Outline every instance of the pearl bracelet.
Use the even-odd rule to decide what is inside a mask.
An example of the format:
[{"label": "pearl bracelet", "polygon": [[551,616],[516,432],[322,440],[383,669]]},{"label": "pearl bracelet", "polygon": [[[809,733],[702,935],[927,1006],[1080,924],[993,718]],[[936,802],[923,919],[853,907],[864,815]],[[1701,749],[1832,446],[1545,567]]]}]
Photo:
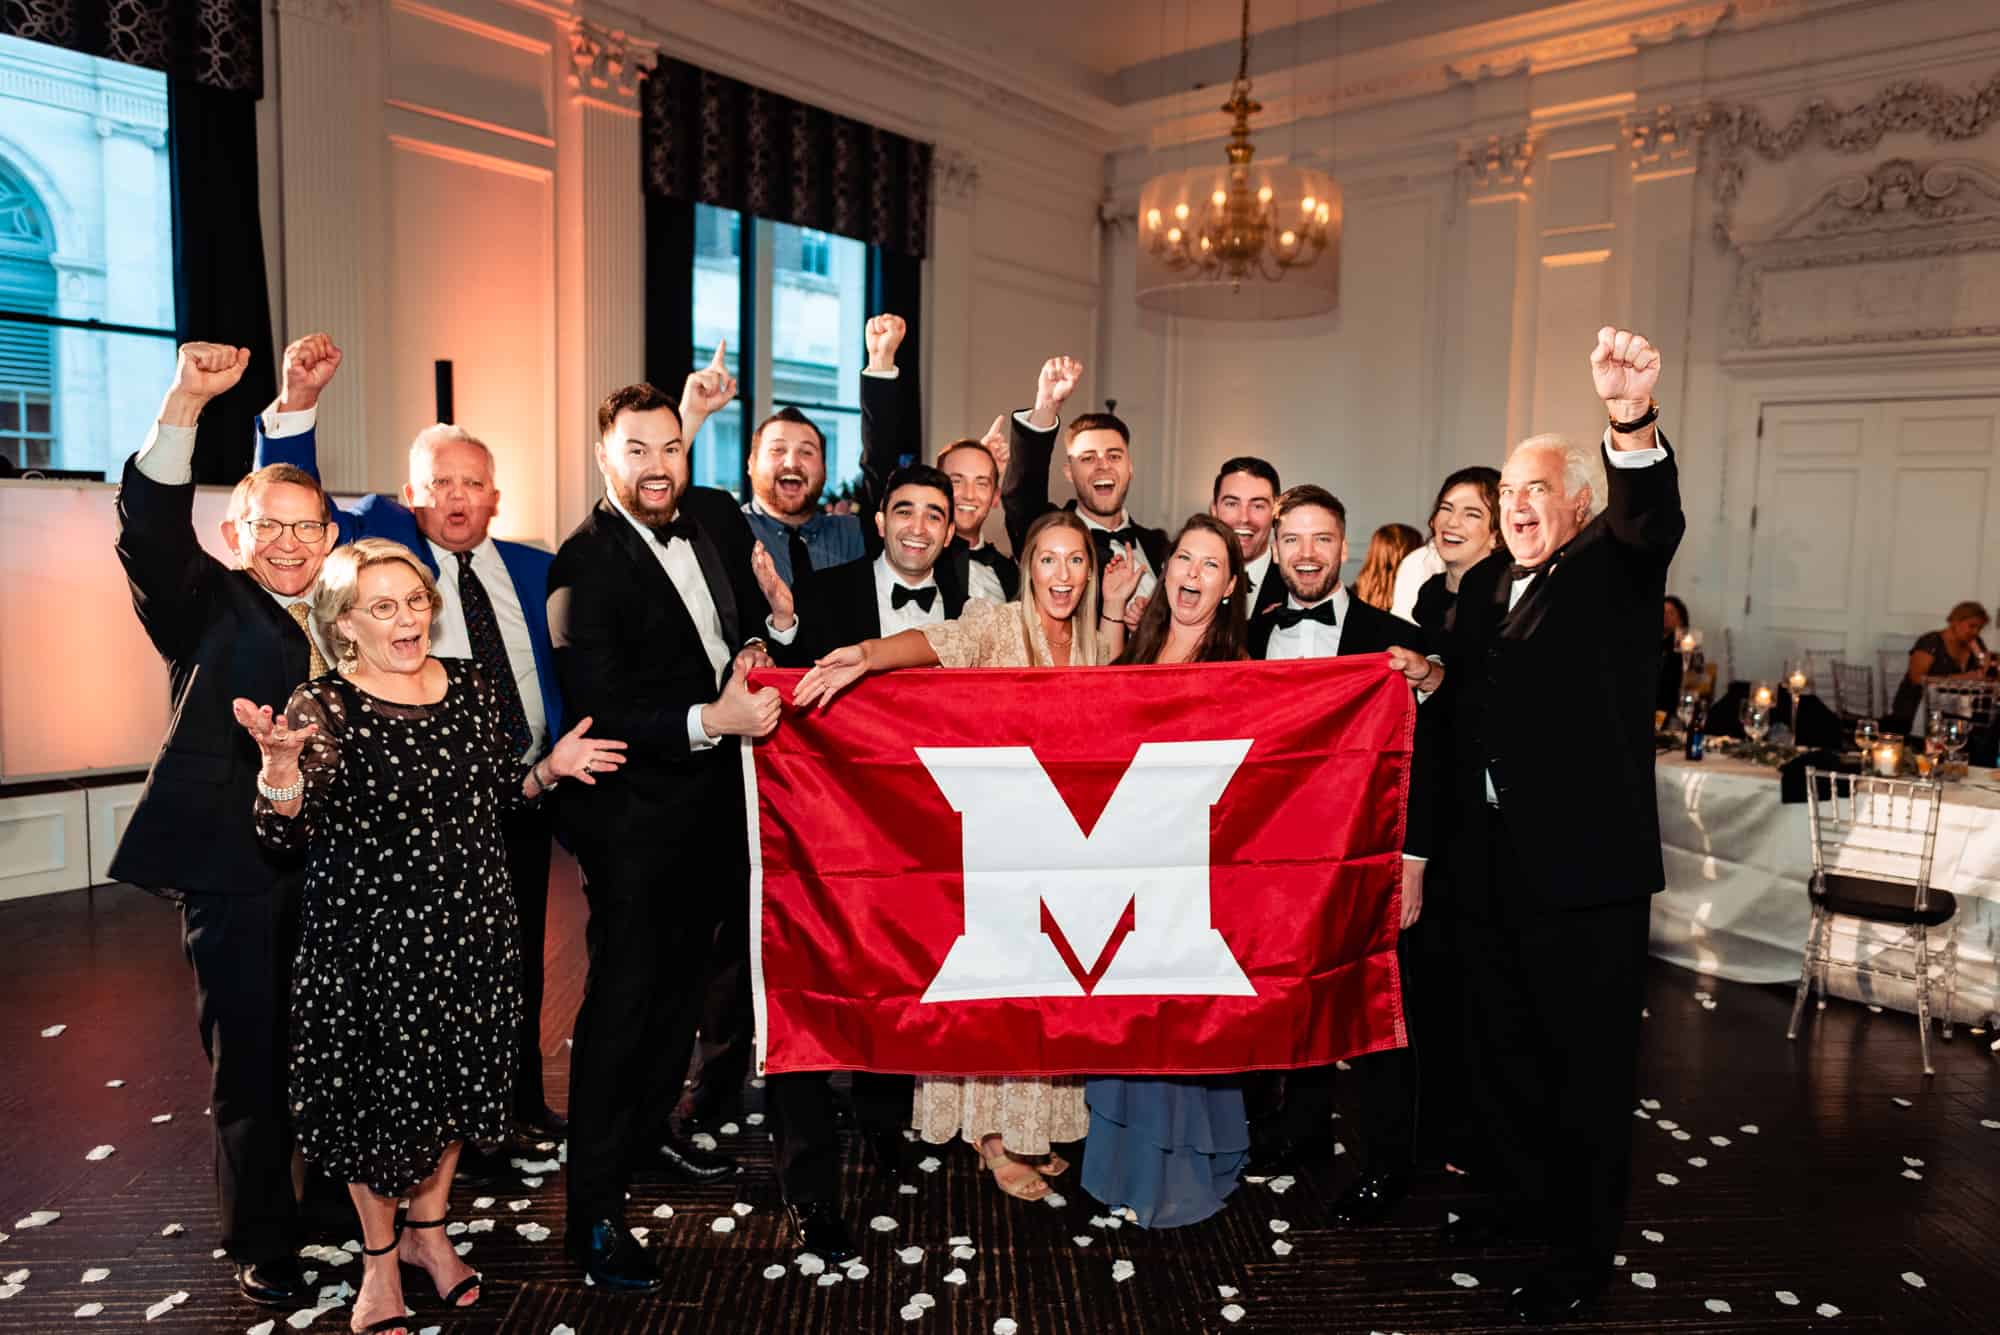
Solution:
[{"label": "pearl bracelet", "polygon": [[256,784],[259,794],[273,803],[283,803],[293,801],[302,797],[305,785],[302,772],[292,785],[282,789],[269,786],[263,781],[261,772],[257,775]]}]

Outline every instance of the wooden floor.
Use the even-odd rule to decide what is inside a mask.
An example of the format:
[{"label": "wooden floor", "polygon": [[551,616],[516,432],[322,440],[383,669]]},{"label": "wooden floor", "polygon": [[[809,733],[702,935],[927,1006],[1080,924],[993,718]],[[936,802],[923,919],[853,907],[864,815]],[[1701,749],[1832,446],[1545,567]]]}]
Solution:
[{"label": "wooden floor", "polygon": [[[562,1177],[453,1201],[457,1218],[496,1221],[490,1232],[465,1235],[490,1282],[478,1312],[452,1315],[420,1303],[418,1327],[473,1332],[987,1332],[1008,1317],[1024,1332],[1465,1332],[1496,1328],[1499,1302],[1523,1264],[1523,1253],[1439,1254],[1431,1230],[1457,1198],[1443,1182],[1424,1183],[1392,1227],[1360,1234],[1323,1227],[1322,1214],[1352,1171],[1352,1154],[1303,1175],[1288,1192],[1246,1184],[1223,1215],[1197,1227],[1157,1234],[1095,1225],[1102,1208],[1070,1183],[1064,1205],[1012,1203],[979,1179],[961,1146],[905,1195],[847,1164],[848,1213],[864,1241],[867,1276],[823,1286],[790,1267],[783,1247],[763,1136],[746,1127],[736,1140],[752,1168],[739,1187],[714,1190],[636,1183],[631,1209],[667,1256],[668,1289],[645,1301],[614,1301],[583,1286],[560,1254]],[[2000,1325],[2000,1077],[1985,1035],[1937,1045],[1937,1078],[1920,1078],[1912,1019],[1836,1002],[1795,1046],[1783,1039],[1788,993],[1712,982],[1654,963],[1649,989],[1634,1195],[1622,1276],[1585,1330],[1991,1332]],[[236,1297],[227,1266],[211,1257],[215,1228],[204,1072],[174,911],[140,892],[118,888],[0,904],[9,988],[0,1035],[0,1234],[0,1330],[248,1331],[271,1316]],[[580,898],[566,879],[556,886],[550,945],[549,1074],[559,1105],[566,1071],[563,1040],[581,983]],[[345,1307],[278,1322],[276,1329],[345,1330]],[[355,1282],[359,1264],[314,1262],[322,1283]],[[38,1209],[62,1212],[43,1228],[15,1224]],[[969,1236],[975,1256],[952,1259],[952,1236]],[[1226,1288],[1244,1313],[1231,1327]],[[935,1303],[903,1317],[919,1293]]]}]

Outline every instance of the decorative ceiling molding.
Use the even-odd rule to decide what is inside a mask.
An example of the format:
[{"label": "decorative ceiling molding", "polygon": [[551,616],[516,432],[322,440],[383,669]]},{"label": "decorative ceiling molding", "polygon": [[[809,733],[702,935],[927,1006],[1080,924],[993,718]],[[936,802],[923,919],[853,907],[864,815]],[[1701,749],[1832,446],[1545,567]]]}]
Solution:
[{"label": "decorative ceiling molding", "polygon": [[1893,82],[1868,100],[1843,109],[1818,98],[1808,101],[1784,125],[1772,126],[1756,106],[1709,106],[1696,111],[1697,128],[1715,148],[1714,197],[1717,207],[1714,230],[1718,242],[1734,245],[1733,218],[1751,156],[1776,163],[1809,146],[1839,153],[1860,153],[1874,148],[1888,133],[1921,133],[1934,142],[1962,142],[1983,135],[2000,117],[2000,72],[1981,84],[1959,93],[1927,80],[1916,79]]},{"label": "decorative ceiling molding", "polygon": [[1760,253],[1794,240],[1819,240],[1863,233],[1886,233],[1982,220],[2000,221],[2000,174],[1989,165],[1964,159],[1946,159],[1923,165],[1905,157],[1885,161],[1869,171],[1842,176],[1829,183],[1811,203],[1786,218],[1762,241],[1745,246],[1746,253]]},{"label": "decorative ceiling molding", "polygon": [[963,206],[970,204],[976,193],[980,177],[980,166],[977,160],[963,150],[940,146],[934,151],[931,162],[931,192],[934,202]]},{"label": "decorative ceiling molding", "polygon": [[1531,185],[1535,142],[1531,134],[1525,130],[1504,136],[1490,136],[1483,145],[1473,144],[1462,147],[1459,160],[1461,176],[1469,193],[1521,189]]},{"label": "decorative ceiling molding", "polygon": [[577,18],[569,25],[569,48],[571,67],[567,82],[575,95],[609,101],[622,106],[635,106],[638,84],[644,73],[644,63],[652,54],[652,44],[635,41],[626,31],[610,29],[584,18]]}]

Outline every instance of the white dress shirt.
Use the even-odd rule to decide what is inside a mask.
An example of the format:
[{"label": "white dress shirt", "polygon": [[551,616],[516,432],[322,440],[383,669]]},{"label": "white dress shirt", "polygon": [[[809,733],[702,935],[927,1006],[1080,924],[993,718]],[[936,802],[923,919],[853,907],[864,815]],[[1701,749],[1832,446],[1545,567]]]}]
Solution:
[{"label": "white dress shirt", "polygon": [[1291,627],[1274,627],[1269,636],[1265,656],[1266,660],[1288,660],[1337,656],[1348,614],[1350,598],[1344,587],[1336,584],[1332,593],[1318,603],[1304,604],[1288,592],[1285,603],[1288,608],[1302,610],[1325,603],[1331,603],[1336,623],[1331,627],[1313,620],[1304,620]]},{"label": "white dress shirt", "polygon": [[[911,584],[890,565],[885,556],[878,556],[873,565],[874,584],[881,635],[886,637],[903,630],[946,621],[942,591],[938,589],[934,573],[929,574],[920,582]],[[927,612],[916,602],[907,602],[899,609],[892,605],[892,592],[899,584],[914,589],[932,588],[937,591]]]},{"label": "white dress shirt", "polygon": [[[645,542],[680,595],[693,622],[720,689],[731,659],[716,606],[691,545],[681,538],[660,542],[652,529],[636,521],[608,490],[605,500],[632,526]],[[708,734],[701,724],[702,703],[690,707],[686,724],[690,748],[697,751],[714,747],[722,739]],[[776,644],[790,644],[799,629],[797,619],[784,631],[777,630],[768,616],[765,627],[768,638]]]},{"label": "white dress shirt", "polygon": [[[983,562],[978,560],[968,560],[968,596],[986,599],[998,603],[1007,602],[1003,586],[997,574]],[[983,539],[978,544],[971,544],[971,549],[976,552],[984,548],[986,544]]]},{"label": "white dress shirt", "polygon": [[[1132,597],[1139,599],[1149,598],[1158,584],[1157,572],[1152,569],[1143,549],[1137,542],[1114,541],[1110,544],[1114,553],[1122,552],[1140,571],[1140,578]],[[1088,529],[1110,533],[1114,533],[1132,523],[1128,511],[1121,511],[1115,524],[1103,524],[1079,505],[1075,513]]]},{"label": "white dress shirt", "polygon": [[[1611,444],[1611,433],[1607,427],[1603,442],[1611,467],[1630,469],[1647,467],[1662,461],[1667,457],[1665,448],[1659,446],[1633,451],[1617,451]],[[1510,585],[1508,609],[1511,613],[1539,574],[1513,580]],[[1485,772],[1485,797],[1489,805],[1499,806],[1499,800],[1490,770]]]},{"label": "white dress shirt", "polygon": [[[531,732],[529,755],[537,755],[548,741],[548,724],[528,624],[512,579],[493,539],[488,537],[472,550],[472,567],[488,597]],[[432,619],[431,654],[437,657],[476,658],[465,622],[458,555],[434,541],[428,543],[439,572],[438,582],[446,593],[442,611]]]},{"label": "white dress shirt", "polygon": [[1247,588],[1245,592],[1248,607],[1254,610],[1260,592],[1273,564],[1273,553],[1268,541],[1264,551],[1246,563],[1246,574]]}]

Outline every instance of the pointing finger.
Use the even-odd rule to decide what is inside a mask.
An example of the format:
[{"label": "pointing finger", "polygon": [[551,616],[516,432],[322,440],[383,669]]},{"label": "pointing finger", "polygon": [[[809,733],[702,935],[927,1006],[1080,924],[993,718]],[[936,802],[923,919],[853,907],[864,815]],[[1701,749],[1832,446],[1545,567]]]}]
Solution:
[{"label": "pointing finger", "polygon": [[719,339],[710,365],[712,368],[721,369],[725,368],[725,360],[727,339],[724,337]]}]

